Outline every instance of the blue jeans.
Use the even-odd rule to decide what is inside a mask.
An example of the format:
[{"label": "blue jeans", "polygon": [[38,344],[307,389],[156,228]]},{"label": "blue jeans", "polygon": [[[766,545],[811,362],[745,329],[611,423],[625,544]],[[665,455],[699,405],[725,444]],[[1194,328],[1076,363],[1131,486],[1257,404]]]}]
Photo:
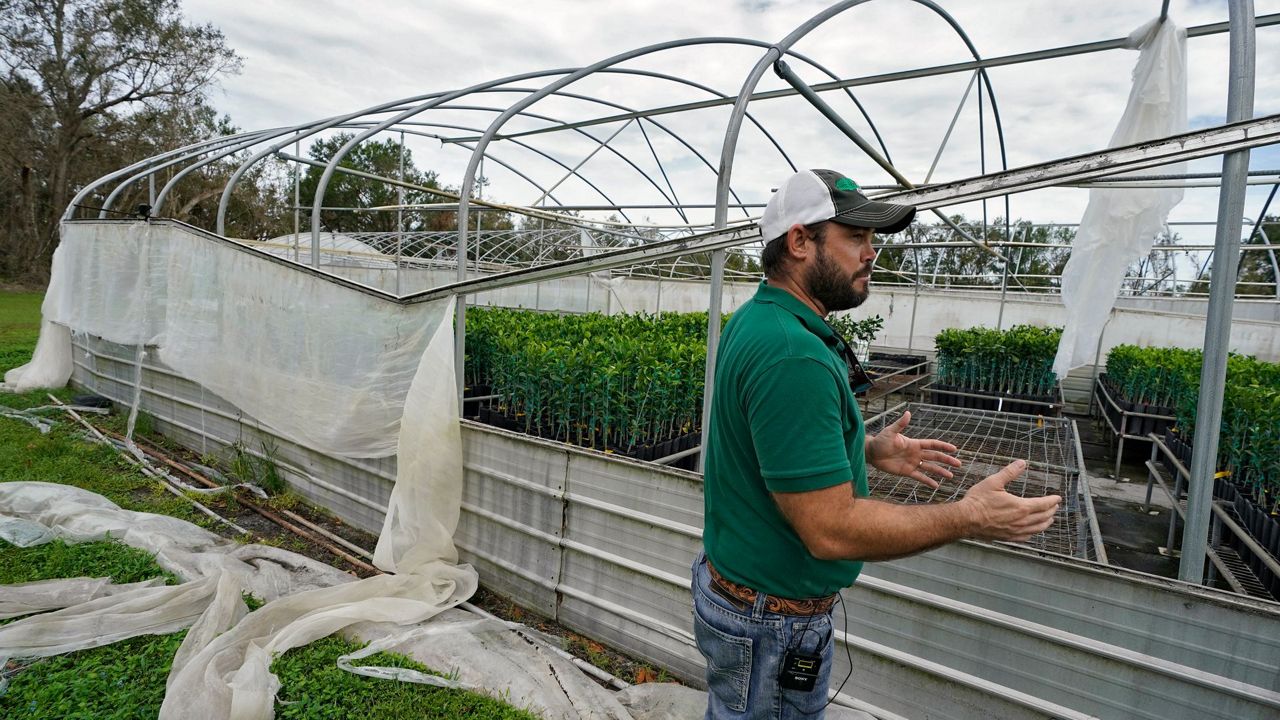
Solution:
[{"label": "blue jeans", "polygon": [[[833,652],[832,616],[830,611],[812,616],[796,616],[765,612],[763,593],[759,593],[753,606],[720,595],[713,589],[705,555],[700,552],[693,565],[694,632],[698,647],[707,664],[708,705],[705,720],[787,720],[820,719],[824,716]],[[784,657],[789,649],[821,657],[821,666],[815,687],[809,692],[781,688],[778,681]]]}]

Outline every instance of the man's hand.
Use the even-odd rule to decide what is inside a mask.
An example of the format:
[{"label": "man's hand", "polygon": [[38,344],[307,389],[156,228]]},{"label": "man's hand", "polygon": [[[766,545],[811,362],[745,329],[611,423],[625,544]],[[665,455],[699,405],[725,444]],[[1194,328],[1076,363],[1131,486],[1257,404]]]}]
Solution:
[{"label": "man's hand", "polygon": [[960,468],[962,462],[951,454],[958,450],[955,446],[940,440],[917,440],[902,434],[910,422],[911,412],[907,411],[895,422],[882,430],[878,435],[868,438],[865,449],[867,461],[876,468],[888,473],[913,479],[931,488],[938,488],[938,483],[931,475],[948,479],[954,476],[947,466]]},{"label": "man's hand", "polygon": [[1022,498],[1008,493],[1005,489],[1009,482],[1020,476],[1026,470],[1026,461],[1016,460],[970,488],[960,502],[972,513],[973,526],[969,538],[1018,542],[1026,540],[1050,527],[1062,498],[1057,495],[1029,498]]}]

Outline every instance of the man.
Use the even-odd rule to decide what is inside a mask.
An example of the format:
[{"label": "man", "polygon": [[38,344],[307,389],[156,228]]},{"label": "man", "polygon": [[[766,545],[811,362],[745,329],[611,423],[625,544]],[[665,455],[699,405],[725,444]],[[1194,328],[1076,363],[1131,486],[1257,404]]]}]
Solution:
[{"label": "man", "polygon": [[1018,460],[972,487],[959,502],[905,506],[869,499],[866,464],[933,487],[961,464],[949,443],[906,437],[909,413],[874,437],[866,437],[851,381],[848,346],[823,319],[831,312],[856,307],[868,297],[875,232],[898,233],[913,221],[915,208],[868,200],[853,181],[830,170],[807,170],[790,177],[771,198],[760,225],[767,244],[761,258],[766,277],[752,300],[735,312],[720,341],[705,464],[705,547],[693,566],[695,637],[707,662],[708,718],[821,718],[826,705],[832,658],[832,610],[839,590],[854,583],[864,562],[912,555],[962,538],[1022,541],[1050,526],[1060,497],[1022,499],[1004,491],[1005,485],[1023,472],[1026,464]]}]

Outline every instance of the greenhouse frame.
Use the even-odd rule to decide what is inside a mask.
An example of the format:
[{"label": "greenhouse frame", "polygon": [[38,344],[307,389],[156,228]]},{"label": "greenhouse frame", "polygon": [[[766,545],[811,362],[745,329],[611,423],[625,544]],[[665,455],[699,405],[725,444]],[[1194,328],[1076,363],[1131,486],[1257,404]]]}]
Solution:
[{"label": "greenhouse frame", "polygon": [[[899,380],[867,419],[869,432],[911,410],[919,432],[956,442],[971,471],[931,496],[872,473],[874,494],[907,502],[947,500],[1012,458],[1029,460],[1023,495],[1061,492],[1066,500],[1051,531],[1027,544],[961,542],[906,559],[870,564],[837,609],[836,680],[854,671],[834,702],[879,718],[1268,718],[1280,715],[1280,605],[1258,577],[1280,577],[1280,565],[1214,496],[1218,433],[1196,433],[1186,463],[1145,420],[1159,412],[1121,406],[1099,377],[1106,353],[1118,344],[1203,348],[1196,427],[1221,427],[1229,351],[1280,363],[1280,268],[1265,231],[1270,202],[1246,219],[1248,186],[1280,187],[1280,169],[1251,168],[1249,150],[1280,143],[1280,116],[1253,115],[1256,43],[1280,41],[1280,15],[1255,16],[1251,0],[1229,0],[1230,22],[1186,28],[1186,39],[1228,37],[1231,68],[1226,123],[1020,167],[1004,162],[1006,131],[990,69],[1130,48],[1123,38],[986,58],[939,2],[914,0],[953,30],[972,60],[882,75],[844,78],[793,47],[866,0],[844,0],[775,41],[727,37],[676,40],[631,50],[586,66],[532,72],[401,99],[306,123],[215,138],[134,163],[81,189],[62,217],[63,313],[42,331],[42,349],[64,334],[71,383],[153,417],[160,432],[203,456],[266,448],[294,490],[355,527],[384,533],[401,463],[395,440],[413,372],[426,367],[438,337],[409,337],[428,315],[440,322],[453,374],[432,388],[431,409],[450,409],[461,430],[461,493],[454,544],[487,589],[702,688],[704,664],[693,642],[688,566],[702,545],[701,457],[696,444],[641,460],[479,421],[468,409],[498,394],[476,393],[466,378],[478,308],[522,309],[568,316],[706,312],[704,388],[713,386],[721,319],[757,289],[762,195],[735,184],[735,171],[778,176],[795,170],[786,125],[758,109],[781,100],[853,145],[884,184],[862,186],[876,199],[915,205],[937,236],[882,245],[898,257],[859,314],[885,316],[875,349],[921,359],[879,370]],[[1065,187],[1118,192],[1220,186],[1217,219],[1187,222],[1215,239],[1154,246],[1154,253],[1211,252],[1212,261],[1190,274],[1130,276],[1095,341],[1092,360],[1062,376],[1053,401],[1019,398],[1015,407],[938,402],[948,389],[923,377],[939,357],[933,338],[949,327],[1068,324],[1061,274],[1023,268],[1024,250],[1070,251],[1047,224],[1011,224],[1009,196]],[[1178,581],[1110,565],[1092,503],[1076,415],[1104,418],[1117,438],[1117,475],[1126,443],[1151,443],[1149,487],[1170,496],[1183,537]],[[936,103],[951,120],[933,163],[946,153],[959,119],[977,114],[981,162],[969,177],[914,183],[899,172],[876,124],[855,95],[859,89],[945,76],[968,81],[960,104]],[[236,192],[248,175],[272,161],[290,169],[294,233],[274,238],[233,238]],[[734,93],[651,68],[646,59],[666,53],[716,53],[726,47],[756,54]],[[429,142],[467,159],[455,190],[405,181],[405,146]],[[234,167],[203,228],[167,217],[184,180],[218,167]],[[359,417],[308,398],[288,399],[292,371],[342,386],[347,378],[360,387]],[[344,177],[380,182],[400,193],[394,206],[342,207],[326,205],[326,191]],[[998,270],[978,283],[922,264],[919,253],[976,250]],[[636,108],[582,87],[599,80],[664,87],[685,101]],[[362,144],[391,138],[401,150],[399,176],[374,175],[343,163]],[[678,119],[708,112],[728,121],[715,148],[678,133]],[[1262,253],[1276,272],[1247,296],[1235,292],[1241,253]],[[517,182],[537,200],[518,206],[486,197],[486,170]],[[333,216],[394,215],[395,230],[341,232],[323,220]],[[397,368],[337,366],[380,349],[404,355]],[[674,168],[692,166],[705,178],[698,198],[677,193]],[[1232,533],[1260,557],[1252,571],[1220,547]],[[305,143],[334,136],[346,139],[327,161],[303,155]],[[959,224],[942,209],[982,202],[983,221]],[[1222,173],[1189,173],[1178,163],[1222,156]],[[215,289],[238,278],[261,292],[224,300]],[[447,215],[454,229],[415,228],[413,219]],[[774,153],[766,164],[739,150],[746,142]],[[304,198],[301,177],[318,173],[315,193]],[[1002,221],[987,222],[985,202],[1002,205]],[[1167,2],[1151,4],[1157,28],[1166,21]],[[431,203],[405,203],[408,191],[432,196]],[[705,427],[712,397],[704,392],[699,423]],[[251,331],[227,326],[232,319],[262,325]],[[621,171],[591,172],[605,157]],[[761,90],[769,74],[784,84]],[[499,216],[520,221],[487,228]]]}]

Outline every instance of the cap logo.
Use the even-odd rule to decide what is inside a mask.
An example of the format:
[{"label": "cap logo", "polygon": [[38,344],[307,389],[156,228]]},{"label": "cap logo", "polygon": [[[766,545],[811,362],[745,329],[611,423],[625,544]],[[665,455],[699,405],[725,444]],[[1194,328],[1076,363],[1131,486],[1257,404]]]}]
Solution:
[{"label": "cap logo", "polygon": [[836,181],[835,186],[836,190],[853,191],[858,191],[860,188],[856,182],[846,177],[841,177]]}]

